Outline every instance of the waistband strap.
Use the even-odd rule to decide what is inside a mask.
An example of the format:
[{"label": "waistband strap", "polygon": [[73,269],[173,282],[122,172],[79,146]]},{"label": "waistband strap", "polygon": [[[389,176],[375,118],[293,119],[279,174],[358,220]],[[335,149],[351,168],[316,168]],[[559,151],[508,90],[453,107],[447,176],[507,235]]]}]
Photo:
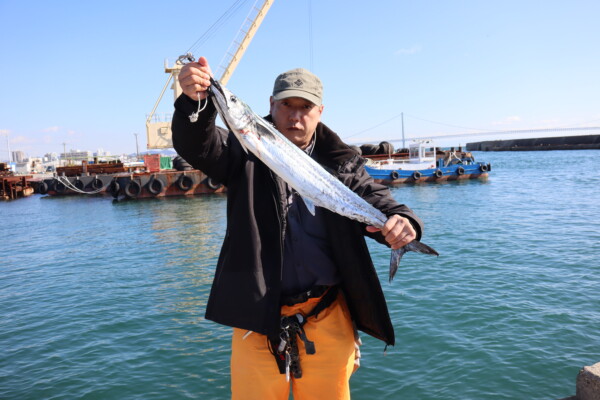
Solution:
[{"label": "waistband strap", "polygon": [[[338,295],[338,286],[325,287],[325,293],[313,309],[307,315],[298,314],[281,317],[279,340],[269,340],[273,354],[281,374],[285,374],[288,382],[291,374],[296,378],[302,378],[302,369],[301,369],[297,342],[298,338],[304,342],[306,354],[310,355],[316,352],[315,344],[307,338],[306,334],[303,327],[309,317],[317,317],[319,313],[331,305],[336,299]],[[306,292],[306,296],[310,296],[311,292]],[[320,297],[320,296],[314,295],[311,297]]]},{"label": "waistband strap", "polygon": [[313,287],[306,291],[297,294],[291,295],[286,295],[282,296],[280,301],[281,305],[291,306],[305,302],[312,298],[317,298],[322,296],[331,286],[322,285],[318,285]]}]

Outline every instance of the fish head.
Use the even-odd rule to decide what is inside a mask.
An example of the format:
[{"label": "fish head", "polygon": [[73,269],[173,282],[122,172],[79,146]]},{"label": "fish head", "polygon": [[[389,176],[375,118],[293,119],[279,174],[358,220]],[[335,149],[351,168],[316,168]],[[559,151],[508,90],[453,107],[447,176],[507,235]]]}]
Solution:
[{"label": "fish head", "polygon": [[252,111],[245,103],[217,81],[211,78],[210,94],[217,110],[228,127],[238,138],[247,132],[252,131],[251,126],[254,120]]}]

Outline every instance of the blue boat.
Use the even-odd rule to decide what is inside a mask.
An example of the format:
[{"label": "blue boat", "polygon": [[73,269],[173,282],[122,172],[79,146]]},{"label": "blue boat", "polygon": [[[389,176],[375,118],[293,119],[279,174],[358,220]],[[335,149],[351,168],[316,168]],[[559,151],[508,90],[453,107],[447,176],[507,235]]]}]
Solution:
[{"label": "blue boat", "polygon": [[476,162],[470,153],[457,152],[453,151],[436,153],[436,149],[432,140],[421,140],[410,144],[408,158],[390,155],[383,159],[377,159],[372,156],[366,156],[367,162],[365,169],[378,183],[391,184],[452,181],[457,180],[487,178],[492,165],[484,162]]}]

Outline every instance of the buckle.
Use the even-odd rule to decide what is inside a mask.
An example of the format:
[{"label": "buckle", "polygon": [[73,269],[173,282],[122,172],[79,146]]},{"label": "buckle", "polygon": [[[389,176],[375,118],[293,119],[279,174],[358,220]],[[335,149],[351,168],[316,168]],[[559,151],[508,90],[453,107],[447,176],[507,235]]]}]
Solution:
[{"label": "buckle", "polygon": [[324,285],[317,285],[306,291],[298,294],[286,296],[282,296],[281,301],[281,305],[291,306],[305,302],[312,298],[316,298],[321,296],[331,287]]}]

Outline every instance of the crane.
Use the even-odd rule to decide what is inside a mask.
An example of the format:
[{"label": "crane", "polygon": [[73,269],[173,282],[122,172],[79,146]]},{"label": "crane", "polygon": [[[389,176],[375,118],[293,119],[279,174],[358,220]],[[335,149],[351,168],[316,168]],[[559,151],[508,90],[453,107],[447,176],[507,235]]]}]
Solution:
[{"label": "crane", "polygon": [[[165,84],[151,112],[146,119],[147,145],[147,149],[164,149],[173,147],[172,142],[171,121],[157,121],[155,112],[167,88],[172,81],[171,89],[173,90],[175,99],[181,95],[182,91],[178,81],[178,76],[183,66],[190,55],[188,54],[179,57],[177,61],[171,66],[165,61],[164,69],[169,75]],[[227,83],[265,17],[274,0],[265,0],[260,8],[256,8],[256,3],[252,8],[250,13],[242,25],[219,67],[217,71],[222,71],[219,80],[224,86]]]}]

